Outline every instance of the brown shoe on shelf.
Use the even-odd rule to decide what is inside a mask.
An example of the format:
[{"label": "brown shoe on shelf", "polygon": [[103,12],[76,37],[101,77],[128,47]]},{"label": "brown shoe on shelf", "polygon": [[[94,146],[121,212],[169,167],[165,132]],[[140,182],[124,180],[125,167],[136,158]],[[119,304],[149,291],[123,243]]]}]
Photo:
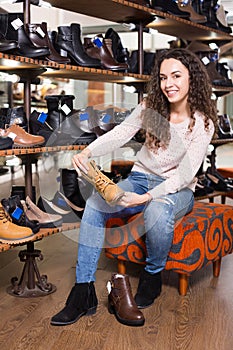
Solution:
[{"label": "brown shoe on shelf", "polygon": [[108,298],[108,309],[110,313],[114,313],[118,321],[123,324],[130,326],[140,326],[144,325],[145,320],[144,316],[137,306],[132,294],[131,288],[128,275],[118,274],[113,274],[111,279],[112,280],[108,282],[107,287],[109,293]]},{"label": "brown shoe on shelf", "polygon": [[92,184],[99,193],[106,201],[109,205],[114,205],[123,197],[124,193],[124,191],[117,185],[100,171],[96,165],[95,161],[93,160],[92,160],[88,163],[89,169],[87,174],[81,171],[82,175],[86,180]]},{"label": "brown shoe on shelf", "polygon": [[10,137],[14,142],[13,147],[33,147],[42,145],[45,141],[44,137],[37,135],[32,135],[28,133],[21,127],[15,124],[8,127],[10,128],[4,129],[0,129],[0,136],[5,137]]},{"label": "brown shoe on shelf", "polygon": [[27,201],[22,201],[26,216],[31,220],[35,220],[39,221],[41,229],[42,228],[51,228],[58,227],[62,226],[63,221],[61,215],[51,214],[47,213],[43,211],[35,205],[28,195],[25,200]]},{"label": "brown shoe on shelf", "polygon": [[17,225],[11,222],[11,220],[3,208],[1,204],[0,205],[0,242],[14,245],[30,241],[34,235],[32,231],[29,227],[25,227]]},{"label": "brown shoe on shelf", "polygon": [[177,4],[180,11],[184,11],[189,13],[189,17],[190,21],[197,23],[203,23],[207,22],[207,20],[206,16],[200,14],[196,12],[192,6],[192,4],[191,0],[186,1],[182,0],[178,0],[178,2]]}]

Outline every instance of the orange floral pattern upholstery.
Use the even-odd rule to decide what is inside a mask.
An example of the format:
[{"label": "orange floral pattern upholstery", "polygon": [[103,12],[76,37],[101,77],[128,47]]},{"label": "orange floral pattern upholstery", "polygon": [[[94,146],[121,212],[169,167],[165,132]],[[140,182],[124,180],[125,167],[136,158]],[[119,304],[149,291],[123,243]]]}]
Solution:
[{"label": "orange floral pattern upholstery", "polygon": [[[186,215],[176,226],[173,239],[173,243],[167,259],[166,270],[171,270],[188,275],[195,271],[200,269],[209,263],[214,261],[232,252],[233,248],[233,206],[211,203],[195,202],[192,212]],[[106,232],[105,253],[107,257],[125,261],[129,261],[140,264],[145,264],[146,252],[144,229],[144,222],[142,212],[131,217],[123,218],[113,218],[108,220],[106,227]]]}]

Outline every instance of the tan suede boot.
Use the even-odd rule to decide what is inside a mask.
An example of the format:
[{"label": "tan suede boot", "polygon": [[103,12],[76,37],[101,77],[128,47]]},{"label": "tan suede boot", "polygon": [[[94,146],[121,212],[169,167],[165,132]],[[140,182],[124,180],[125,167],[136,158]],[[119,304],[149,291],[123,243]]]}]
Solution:
[{"label": "tan suede boot", "polygon": [[13,223],[12,223],[10,218],[6,213],[1,204],[0,205],[0,242],[2,243],[13,244],[11,245],[27,242],[31,240],[34,234],[33,234],[32,230],[28,227],[20,226]]},{"label": "tan suede boot", "polygon": [[96,165],[95,161],[93,160],[88,163],[89,167],[88,173],[87,174],[81,171],[82,175],[86,180],[92,184],[99,193],[106,201],[109,205],[115,205],[121,198],[124,194],[124,191],[117,185],[100,171]]}]

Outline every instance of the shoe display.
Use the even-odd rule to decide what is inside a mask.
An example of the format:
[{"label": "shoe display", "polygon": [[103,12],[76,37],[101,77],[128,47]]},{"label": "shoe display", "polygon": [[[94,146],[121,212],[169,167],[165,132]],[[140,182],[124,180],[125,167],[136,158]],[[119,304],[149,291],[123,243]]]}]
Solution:
[{"label": "shoe display", "polygon": [[40,226],[40,224],[38,220],[30,220],[27,216],[25,212],[19,196],[16,195],[8,198],[4,198],[0,201],[4,209],[9,215],[11,218],[13,223],[19,226],[29,227],[33,232],[34,233],[35,233],[39,232]]},{"label": "shoe display", "polygon": [[93,160],[88,163],[89,169],[87,174],[83,172],[81,172],[83,177],[94,186],[94,187],[98,192],[106,201],[109,205],[116,205],[119,200],[120,200],[123,195],[124,197],[124,191],[117,185],[100,171],[97,166],[94,160]]},{"label": "shoe display", "polygon": [[6,129],[0,129],[0,136],[3,137],[10,137],[13,141],[13,147],[17,146],[20,147],[32,147],[39,146],[43,145],[45,141],[44,137],[32,135],[28,133],[22,128],[19,126],[14,124]]},{"label": "shoe display", "polygon": [[61,227],[63,222],[62,217],[61,215],[51,214],[44,212],[33,203],[29,196],[27,196],[25,201],[23,201],[23,205],[25,213],[29,220],[36,220],[40,223],[40,227],[43,228],[48,228]]},{"label": "shoe display", "polygon": [[26,114],[23,107],[19,106],[21,107],[7,108],[0,108],[0,128],[3,129],[12,125],[16,124],[23,128],[26,132],[28,128],[28,123],[27,121]]},{"label": "shoe display", "polygon": [[[57,191],[52,199],[50,200],[44,197],[40,196],[38,200],[37,205],[41,210],[49,214],[52,214],[61,215],[63,220],[63,223],[76,223],[80,221],[81,212],[83,211],[83,208],[79,208],[75,207],[75,209],[70,206],[68,202],[69,202],[63,194],[58,191]],[[76,212],[79,211],[79,212],[77,216]]]},{"label": "shoe display", "polygon": [[101,64],[104,69],[108,69],[114,71],[125,71],[129,68],[127,64],[118,62],[112,56],[110,52],[102,35],[103,34],[98,34],[94,39],[87,37],[84,38],[84,48],[86,52],[89,56],[100,60]]},{"label": "shoe display", "polygon": [[57,45],[60,49],[64,53],[70,58],[72,63],[79,66],[94,67],[101,67],[100,60],[95,58],[90,57],[85,51],[83,45],[81,41],[81,28],[79,24],[73,23],[69,26],[59,26],[58,29],[57,41]]},{"label": "shoe display", "polygon": [[61,56],[55,49],[49,37],[47,29],[47,23],[45,22],[40,23],[42,24],[26,24],[26,31],[32,43],[37,47],[44,47],[42,46],[48,47],[50,53],[46,56],[46,60],[56,62],[62,64],[70,63],[70,59],[67,57]]},{"label": "shoe display", "polygon": [[107,45],[108,45],[108,40],[111,40],[111,48],[110,53],[112,52],[115,60],[120,63],[126,63],[128,66],[129,68],[129,53],[127,48],[124,48],[123,43],[122,45],[121,39],[119,35],[113,28],[109,28],[106,32],[104,36],[104,40]]},{"label": "shoe display", "polygon": [[9,216],[4,209],[1,203],[0,205],[0,243],[14,244],[18,244],[30,241],[32,238],[34,234],[30,228],[28,227],[19,226],[13,223],[12,222]]},{"label": "shoe display", "polygon": [[108,298],[108,309],[111,314],[115,314],[116,319],[121,323],[125,325],[132,326],[143,326],[145,322],[145,319],[142,313],[138,308],[133,297],[128,275],[118,274],[113,274],[110,281],[108,282],[107,287],[109,293]]}]

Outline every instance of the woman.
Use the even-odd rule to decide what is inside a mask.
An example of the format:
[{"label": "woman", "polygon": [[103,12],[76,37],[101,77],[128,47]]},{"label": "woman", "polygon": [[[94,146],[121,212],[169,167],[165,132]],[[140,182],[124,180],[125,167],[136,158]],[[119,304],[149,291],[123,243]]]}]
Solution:
[{"label": "woman", "polygon": [[[196,183],[195,176],[202,163],[217,124],[217,115],[214,102],[210,100],[212,92],[207,73],[202,63],[193,53],[183,49],[165,50],[157,57],[148,87],[146,101],[140,103],[126,120],[116,127],[93,142],[84,150],[73,157],[73,164],[78,173],[83,172],[88,173],[88,161],[90,157],[101,156],[122,146],[131,139],[139,129],[144,128],[146,137],[145,142],[138,154],[129,177],[118,184],[125,191],[116,206],[111,207],[96,193],[88,199],[81,224],[76,272],[76,284],[72,289],[64,309],[52,318],[51,325],[66,325],[77,321],[82,316],[96,312],[97,302],[94,285],[95,277],[99,256],[104,243],[105,226],[106,220],[110,217],[136,213],[143,210],[145,223],[147,255],[145,268],[140,277],[137,292],[133,301],[129,298],[131,291],[123,275],[113,277],[109,292],[109,303],[110,311],[114,312],[120,322],[134,326],[144,324],[144,319],[140,309],[150,306],[161,292],[161,272],[164,268],[172,242],[175,222],[193,209],[194,198],[193,194]],[[118,307],[116,300],[118,289],[130,300]],[[119,281],[125,285],[119,287]]]}]

